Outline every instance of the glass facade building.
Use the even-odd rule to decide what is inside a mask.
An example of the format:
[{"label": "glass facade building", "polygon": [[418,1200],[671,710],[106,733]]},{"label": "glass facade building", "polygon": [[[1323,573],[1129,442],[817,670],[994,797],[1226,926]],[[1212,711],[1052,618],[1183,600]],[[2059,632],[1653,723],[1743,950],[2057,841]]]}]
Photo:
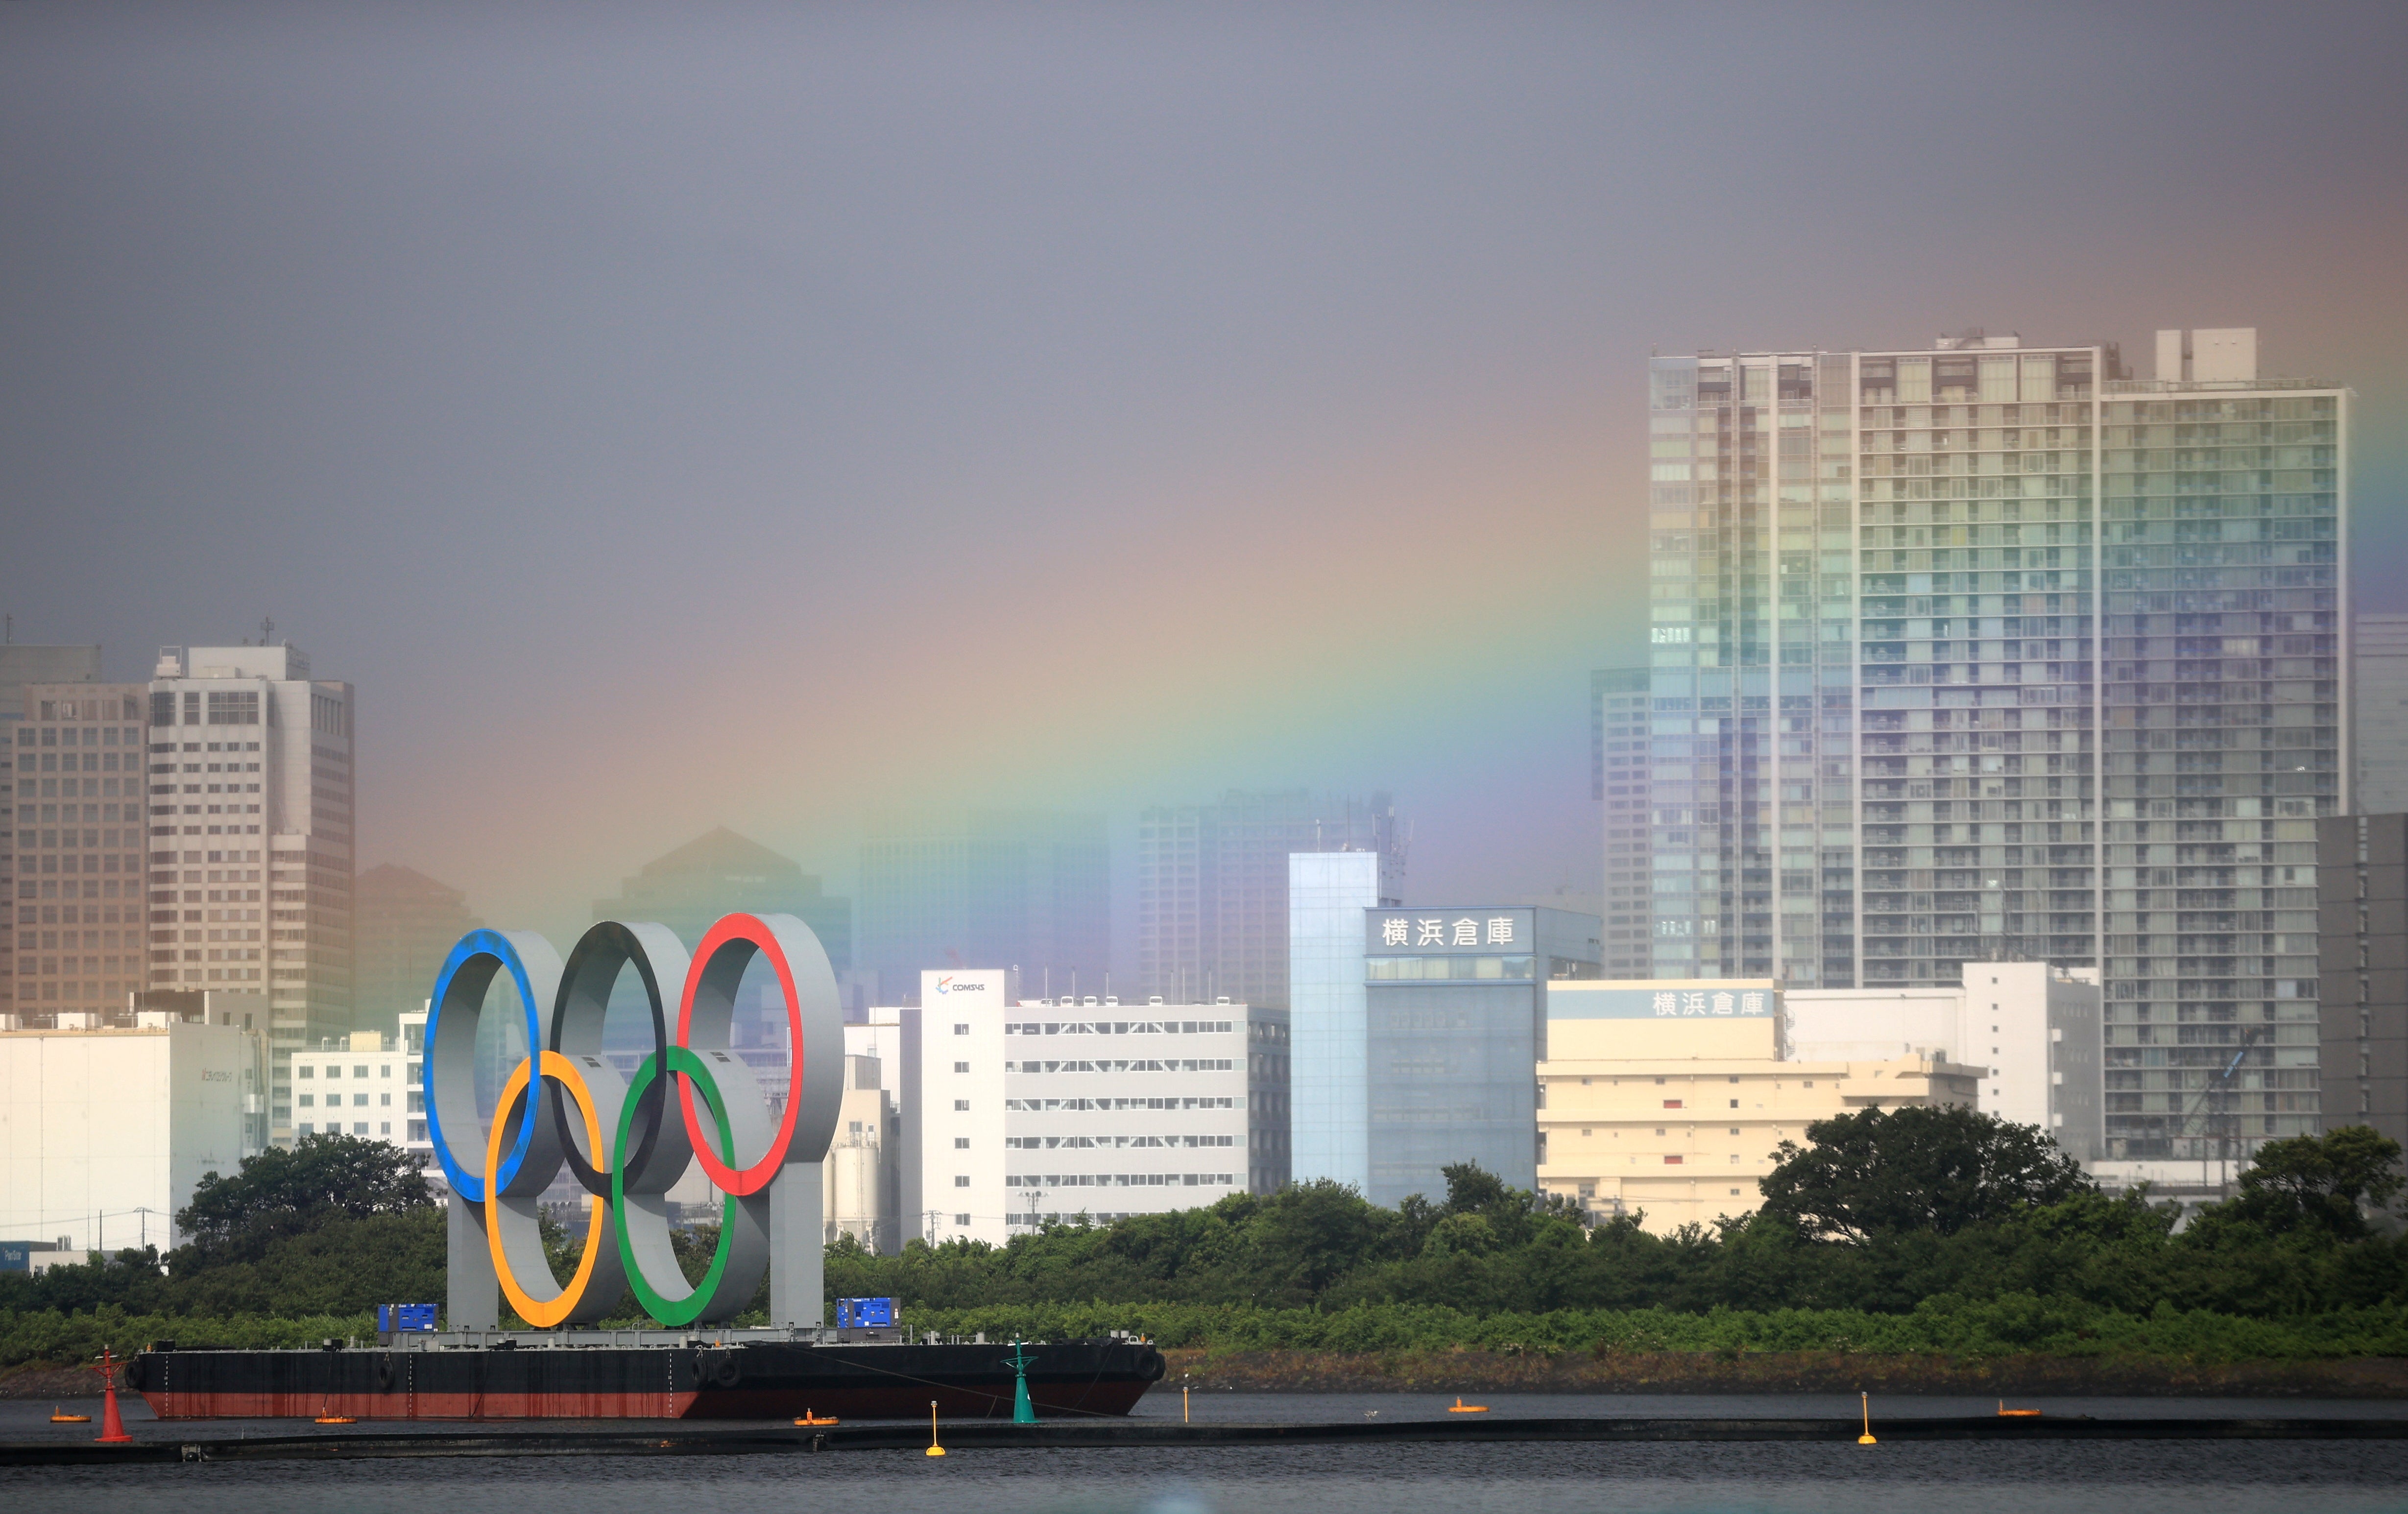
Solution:
[{"label": "glass facade building", "polygon": [[1296,853],[1288,859],[1287,909],[1291,1052],[1291,1144],[1293,1178],[1301,1183],[1326,1178],[1367,1192],[1369,1185],[1367,1128],[1366,991],[1362,925],[1366,911],[1383,903],[1383,856],[1368,851]]},{"label": "glass facade building", "polygon": [[2347,391],[2325,382],[2258,378],[2253,332],[2159,333],[2157,378],[2131,378],[2111,344],[2040,348],[1972,332],[1921,350],[1711,354],[1650,362],[1650,622],[1645,662],[1597,676],[1595,788],[1606,810],[1607,956],[1617,977],[1770,977],[1801,988],[1956,983],[1966,960],[2035,960],[2104,970],[2107,1156],[2124,1160],[2209,1155],[2208,1103],[2239,1098],[2238,1133],[2250,1143],[2317,1129],[2315,821],[2346,809]]},{"label": "glass facade building", "polygon": [[1412,1193],[1442,1194],[1444,1165],[1472,1161],[1514,1187],[1535,1191],[1537,1180],[1537,1064],[1545,1058],[1546,993],[1550,981],[1600,976],[1597,918],[1548,908],[1375,908],[1358,914],[1358,965],[1365,987],[1365,1139],[1368,1161],[1367,1198],[1391,1207]]}]

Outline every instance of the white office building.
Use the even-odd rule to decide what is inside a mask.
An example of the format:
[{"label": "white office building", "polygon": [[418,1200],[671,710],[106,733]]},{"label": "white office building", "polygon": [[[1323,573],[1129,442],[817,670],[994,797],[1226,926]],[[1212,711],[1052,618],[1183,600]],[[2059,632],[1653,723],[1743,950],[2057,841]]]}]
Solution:
[{"label": "white office building", "polygon": [[265,986],[270,1005],[270,1139],[289,1145],[297,1126],[290,1057],[352,1029],[353,689],[347,683],[312,679],[307,656],[290,646],[163,648],[150,688],[150,987]]},{"label": "white office building", "polygon": [[903,1012],[906,1078],[906,1221],[931,1242],[966,1238],[997,1244],[1041,1222],[1083,1215],[1100,1221],[1207,1206],[1233,1193],[1273,1193],[1289,1179],[1287,1012],[1225,1003],[1123,1005],[1113,996],[1004,1002],[1005,972],[924,973],[922,1009]]},{"label": "white office building", "polygon": [[143,1009],[132,1028],[0,1031],[0,1236],[50,1242],[68,1253],[179,1244],[171,1221],[207,1173],[233,1174],[253,1149],[247,1140],[248,1110],[257,1103],[265,1078],[264,1035],[258,1030]]},{"label": "white office building", "polygon": [[1851,1063],[1919,1055],[1981,1069],[1977,1105],[1984,1113],[2046,1130],[2069,1153],[2088,1164],[2103,1157],[2102,993],[2096,968],[2060,968],[2039,963],[1965,963],[1962,984],[1891,989],[1790,990],[1784,995],[1788,1061]]},{"label": "white office building", "polygon": [[[336,1133],[376,1137],[407,1146],[411,1128],[416,1060],[378,1032],[357,1032],[317,1048],[292,1051],[290,1064],[294,1108],[293,1136]],[[414,1117],[423,1127],[423,1110]]]}]

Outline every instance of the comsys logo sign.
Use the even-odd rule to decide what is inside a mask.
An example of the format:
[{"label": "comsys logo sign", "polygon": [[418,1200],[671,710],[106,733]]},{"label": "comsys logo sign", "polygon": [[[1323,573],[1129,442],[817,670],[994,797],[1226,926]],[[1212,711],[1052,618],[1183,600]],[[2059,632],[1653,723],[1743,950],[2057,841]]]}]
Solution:
[{"label": "comsys logo sign", "polygon": [[983,981],[974,978],[957,978],[952,975],[939,975],[936,980],[936,992],[940,995],[983,993],[987,991],[988,985]]}]

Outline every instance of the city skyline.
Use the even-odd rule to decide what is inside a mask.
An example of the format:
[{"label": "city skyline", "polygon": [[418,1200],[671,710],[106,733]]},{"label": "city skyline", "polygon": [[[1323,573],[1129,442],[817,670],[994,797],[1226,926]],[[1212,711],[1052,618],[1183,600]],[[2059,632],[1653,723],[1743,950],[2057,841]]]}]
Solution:
[{"label": "city skyline", "polygon": [[[2408,21],[2374,6],[2286,18],[2111,8],[2086,17],[1759,15],[1739,37],[1706,18],[1630,12],[1140,18],[1098,30],[1068,16],[637,19],[573,58],[541,21],[319,14],[260,29],[248,53],[169,11],[123,35],[77,11],[20,6],[0,18],[0,122],[29,148],[0,168],[23,234],[2,243],[0,421],[15,533],[0,592],[16,642],[106,644],[108,679],[142,682],[157,644],[236,640],[265,615],[364,691],[359,863],[408,864],[466,893],[481,917],[568,932],[604,881],[724,824],[850,893],[867,817],[891,806],[1072,809],[1110,816],[1117,893],[1140,810],[1231,789],[1392,793],[1417,827],[1409,899],[1498,899],[1598,884],[1597,811],[1588,794],[1588,680],[1644,623],[1647,352],[1907,347],[1975,325],[2043,350],[2114,342],[2137,364],[2159,326],[2255,326],[2265,373],[2328,376],[2358,388],[2360,605],[2407,609],[2408,395],[2388,270],[2407,150],[2382,67]],[[1928,185],[1976,181],[2001,221],[1933,207]]]}]

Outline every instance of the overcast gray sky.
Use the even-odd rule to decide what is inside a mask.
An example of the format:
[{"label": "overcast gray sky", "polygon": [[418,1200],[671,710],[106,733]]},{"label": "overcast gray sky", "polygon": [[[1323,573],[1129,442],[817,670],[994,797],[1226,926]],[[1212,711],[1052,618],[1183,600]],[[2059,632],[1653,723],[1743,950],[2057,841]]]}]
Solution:
[{"label": "overcast gray sky", "polygon": [[564,927],[644,858],[724,821],[847,883],[860,816],[892,801],[1082,804],[1116,814],[1240,785],[1392,790],[1416,823],[1411,896],[1470,902],[1596,879],[1585,674],[1628,656],[1641,553],[1640,378],[1650,348],[1895,344],[1969,325],[2145,346],[2156,326],[2257,324],[2268,365],[2361,389],[2358,500],[2369,601],[2403,608],[2401,265],[2408,7],[2386,6],[987,7],[120,5],[20,0],[0,8],[0,586],[19,641],[104,641],[117,676],[142,675],[156,645],[235,640],[265,616],[362,694],[363,861],[401,861],[466,888],[489,918]]}]

